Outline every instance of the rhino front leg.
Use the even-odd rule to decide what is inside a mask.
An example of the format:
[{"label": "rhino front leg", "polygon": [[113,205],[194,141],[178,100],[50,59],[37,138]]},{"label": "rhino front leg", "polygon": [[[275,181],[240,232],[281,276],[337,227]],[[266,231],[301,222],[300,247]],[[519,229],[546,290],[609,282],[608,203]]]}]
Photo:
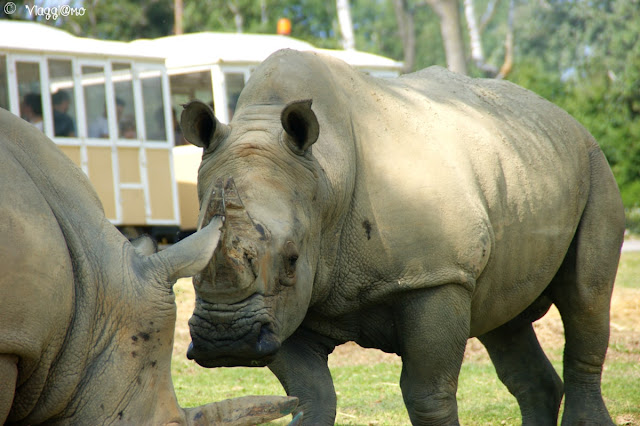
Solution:
[{"label": "rhino front leg", "polygon": [[456,396],[458,377],[469,333],[470,321],[470,293],[460,285],[452,284],[415,291],[403,295],[396,305],[396,318],[403,366],[400,383],[404,399],[412,424],[417,425],[459,425],[458,418]]},{"label": "rhino front leg", "polygon": [[12,355],[6,355],[0,354],[0,424],[4,424],[10,411],[12,405],[15,392],[18,371],[17,370],[17,364],[18,360],[16,356]]},{"label": "rhino front leg", "polygon": [[328,356],[336,346],[335,342],[327,338],[305,330],[300,329],[284,342],[275,359],[269,366],[270,370],[274,373],[281,383],[289,396],[296,396],[299,400],[299,404],[293,415],[303,412],[303,424],[314,425],[334,425],[336,413],[336,395],[328,364]]}]

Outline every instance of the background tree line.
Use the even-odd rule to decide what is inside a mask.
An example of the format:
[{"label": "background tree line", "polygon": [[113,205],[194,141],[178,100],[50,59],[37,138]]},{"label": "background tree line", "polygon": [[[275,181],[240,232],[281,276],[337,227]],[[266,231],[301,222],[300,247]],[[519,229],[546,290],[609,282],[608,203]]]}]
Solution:
[{"label": "background tree line", "polygon": [[[150,38],[173,34],[177,26],[183,32],[209,31],[274,33],[278,18],[285,17],[292,21],[292,37],[306,40],[319,47],[338,48],[355,44],[356,49],[386,56],[403,61],[407,72],[437,64],[474,76],[505,78],[534,91],[565,109],[585,125],[598,140],[611,164],[621,189],[631,228],[640,225],[640,179],[640,0],[337,0],[333,3],[322,0],[151,0],[140,2],[129,0],[70,0],[72,5],[86,7],[85,15],[43,23],[58,26],[77,35],[108,39],[129,40],[137,38]],[[33,1],[16,1],[18,13],[2,18],[33,19],[24,12],[24,3],[33,5]],[[352,28],[353,40],[342,40],[345,26]],[[347,7],[349,22],[339,19],[339,10]]]}]

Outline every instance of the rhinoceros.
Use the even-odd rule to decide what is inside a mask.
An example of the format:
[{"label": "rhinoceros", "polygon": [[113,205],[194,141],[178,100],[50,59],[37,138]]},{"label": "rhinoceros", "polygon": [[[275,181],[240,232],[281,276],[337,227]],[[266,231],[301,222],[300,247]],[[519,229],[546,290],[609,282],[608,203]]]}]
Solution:
[{"label": "rhinoceros", "polygon": [[[436,66],[394,79],[377,79],[359,72],[340,61],[315,53],[290,51],[275,52],[256,69],[241,94],[231,123],[219,123],[211,109],[197,100],[186,105],[180,120],[187,140],[204,148],[198,178],[201,226],[207,225],[216,212],[227,215],[219,244],[208,267],[194,277],[197,304],[189,322],[192,343],[187,355],[204,367],[268,365],[290,395],[298,396],[308,424],[332,424],[336,415],[336,396],[326,360],[335,346],[347,341],[401,355],[401,391],[413,424],[454,424],[458,422],[456,395],[459,372],[467,339],[477,336],[488,350],[499,377],[518,401],[524,424],[556,424],[561,398],[566,395],[563,423],[612,423],[601,395],[601,372],[608,344],[610,300],[624,233],[624,214],[618,188],[604,154],[588,131],[564,111],[531,92],[506,81],[467,78]],[[553,303],[560,310],[565,328],[564,383],[555,372],[539,344],[531,324],[545,314]]]},{"label": "rhinoceros", "polygon": [[179,408],[172,384],[170,368],[176,312],[173,284],[177,278],[193,275],[208,264],[219,237],[221,217],[214,217],[209,226],[173,247],[158,253],[149,253],[147,239],[134,246],[106,219],[100,203],[86,176],[45,136],[33,126],[5,110],[0,111],[0,424],[38,424],[43,422],[61,424],[250,424],[280,417],[291,411],[297,402],[286,397],[248,397],[186,409]]}]

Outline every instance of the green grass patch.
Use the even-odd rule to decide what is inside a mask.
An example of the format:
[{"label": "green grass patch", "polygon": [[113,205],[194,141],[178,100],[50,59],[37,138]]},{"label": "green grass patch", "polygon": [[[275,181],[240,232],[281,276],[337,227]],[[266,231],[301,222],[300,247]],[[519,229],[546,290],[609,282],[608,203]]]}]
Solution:
[{"label": "green grass patch", "polygon": [[[332,368],[332,373],[338,398],[338,411],[336,423],[344,425],[397,425],[410,424],[398,385],[401,365],[381,363],[373,365],[345,366]],[[217,400],[247,395],[284,394],[279,383],[267,368],[221,368],[208,370],[194,366],[192,362],[174,360],[174,383],[179,402],[184,406],[194,406]],[[516,400],[499,381],[492,366],[484,363],[464,362],[459,379],[458,402],[460,421],[466,425],[521,425],[520,415]],[[606,365],[603,380],[603,392],[606,403],[614,420],[619,424],[640,424],[640,364],[631,362],[618,362]],[[561,363],[554,363],[555,367],[561,375]],[[284,424],[288,421],[284,420],[276,423]]]},{"label": "green grass patch", "polygon": [[622,253],[618,269],[615,286],[630,288],[640,288],[640,251],[630,251]]}]

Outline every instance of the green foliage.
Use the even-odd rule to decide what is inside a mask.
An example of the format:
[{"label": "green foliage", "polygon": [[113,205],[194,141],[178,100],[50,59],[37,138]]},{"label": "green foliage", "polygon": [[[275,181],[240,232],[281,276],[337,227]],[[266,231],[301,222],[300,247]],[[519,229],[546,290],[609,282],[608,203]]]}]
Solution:
[{"label": "green foliage", "polygon": [[127,41],[139,38],[154,38],[172,34],[174,22],[173,5],[172,0],[150,0],[143,2],[136,2],[128,0],[86,0],[82,2],[65,2],[84,7],[85,13],[81,16],[71,16],[51,21],[44,21],[44,23],[57,26],[79,36]]},{"label": "green foliage", "polygon": [[518,22],[522,25],[519,32],[518,53],[519,57],[514,73],[510,77],[513,81],[537,92],[564,108],[581,122],[597,139],[609,161],[620,188],[625,207],[631,212],[640,206],[640,0],[561,1],[553,0],[547,9],[532,3],[521,8]]},{"label": "green foliage", "polygon": [[[336,35],[337,20],[335,2],[328,2],[317,0],[301,0],[297,2],[282,0],[228,0],[224,1],[216,0],[206,0],[197,2],[184,2],[184,32],[207,31],[236,32],[237,28],[236,15],[242,15],[242,32],[276,34],[277,22],[280,18],[287,18],[291,20],[292,26],[291,36],[309,41],[316,46],[334,48],[338,47],[339,39]],[[238,13],[234,14],[234,8]]]}]

